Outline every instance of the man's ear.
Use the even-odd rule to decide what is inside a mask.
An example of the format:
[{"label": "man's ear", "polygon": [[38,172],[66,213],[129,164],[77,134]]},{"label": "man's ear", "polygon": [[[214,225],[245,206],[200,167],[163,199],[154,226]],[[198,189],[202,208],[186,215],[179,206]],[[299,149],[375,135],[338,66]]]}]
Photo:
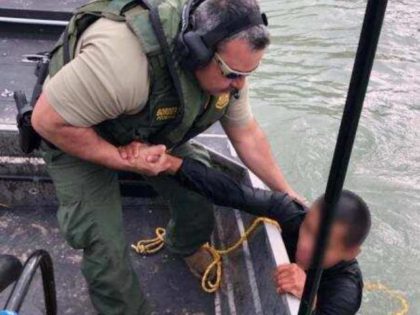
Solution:
[{"label": "man's ear", "polygon": [[353,246],[346,249],[345,257],[345,260],[349,261],[355,258],[359,255],[361,251],[361,247],[359,246]]}]

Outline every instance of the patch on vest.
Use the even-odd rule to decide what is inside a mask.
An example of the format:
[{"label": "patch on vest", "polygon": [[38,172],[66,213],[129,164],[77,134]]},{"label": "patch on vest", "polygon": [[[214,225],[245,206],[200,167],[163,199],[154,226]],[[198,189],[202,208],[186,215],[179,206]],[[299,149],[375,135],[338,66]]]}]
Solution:
[{"label": "patch on vest", "polygon": [[167,107],[159,108],[156,113],[156,120],[160,121],[165,120],[174,119],[176,116],[178,109],[178,107],[177,106],[173,106],[171,107]]},{"label": "patch on vest", "polygon": [[228,93],[226,93],[218,97],[218,99],[215,105],[216,109],[221,110],[225,108],[229,103],[230,98],[230,94]]}]

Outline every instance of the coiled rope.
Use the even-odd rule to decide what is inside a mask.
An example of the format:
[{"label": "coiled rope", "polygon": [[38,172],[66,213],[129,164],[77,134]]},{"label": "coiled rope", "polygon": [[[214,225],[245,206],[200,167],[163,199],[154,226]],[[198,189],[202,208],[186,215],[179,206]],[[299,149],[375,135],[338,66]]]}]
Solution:
[{"label": "coiled rope", "polygon": [[165,228],[159,227],[155,229],[156,237],[152,239],[141,240],[131,246],[138,254],[149,255],[156,253],[162,249],[164,245],[164,238],[166,234]]},{"label": "coiled rope", "polygon": [[[213,247],[208,243],[202,246],[211,254],[213,261],[206,269],[201,280],[201,285],[203,290],[208,293],[213,293],[219,289],[222,281],[222,256],[227,255],[239,248],[258,227],[261,223],[267,223],[272,224],[280,228],[278,222],[268,218],[260,217],[253,221],[253,223],[248,227],[243,235],[232,245],[225,249],[217,249]],[[155,254],[156,253],[163,248],[164,244],[165,229],[160,227],[155,230],[156,237],[148,240],[141,240],[131,246],[138,254],[147,255]],[[215,272],[215,276],[214,280],[211,279],[211,275]]]}]

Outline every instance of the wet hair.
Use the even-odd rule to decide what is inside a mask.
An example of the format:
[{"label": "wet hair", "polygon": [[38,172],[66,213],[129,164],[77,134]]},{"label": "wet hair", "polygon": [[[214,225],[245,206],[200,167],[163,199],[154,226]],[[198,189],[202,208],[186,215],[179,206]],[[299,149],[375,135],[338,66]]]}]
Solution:
[{"label": "wet hair", "polygon": [[[347,233],[344,240],[346,247],[360,246],[364,242],[368,235],[371,227],[371,217],[369,208],[362,198],[353,192],[347,190],[343,190],[337,203],[335,222],[338,222],[347,225]],[[316,204],[320,205],[324,200],[324,194],[316,200]]]},{"label": "wet hair", "polygon": [[[240,17],[249,15],[260,10],[257,0],[206,0],[196,8],[193,14],[194,23],[196,26],[196,30],[198,33],[205,34],[220,25],[227,24]],[[271,41],[267,27],[263,25],[257,25],[244,30],[225,39],[218,44],[218,49],[223,48],[223,44],[234,39],[243,39],[247,41],[253,51],[261,50],[267,47]]]}]

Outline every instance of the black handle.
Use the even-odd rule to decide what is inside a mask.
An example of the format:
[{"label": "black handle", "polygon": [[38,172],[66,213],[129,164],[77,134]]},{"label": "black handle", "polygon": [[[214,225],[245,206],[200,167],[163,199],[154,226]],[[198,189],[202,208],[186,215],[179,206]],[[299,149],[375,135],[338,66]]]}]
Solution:
[{"label": "black handle", "polygon": [[22,270],[22,265],[20,261],[15,257],[10,255],[0,255],[0,292],[1,292],[5,289],[12,283],[16,281],[20,275]]}]

